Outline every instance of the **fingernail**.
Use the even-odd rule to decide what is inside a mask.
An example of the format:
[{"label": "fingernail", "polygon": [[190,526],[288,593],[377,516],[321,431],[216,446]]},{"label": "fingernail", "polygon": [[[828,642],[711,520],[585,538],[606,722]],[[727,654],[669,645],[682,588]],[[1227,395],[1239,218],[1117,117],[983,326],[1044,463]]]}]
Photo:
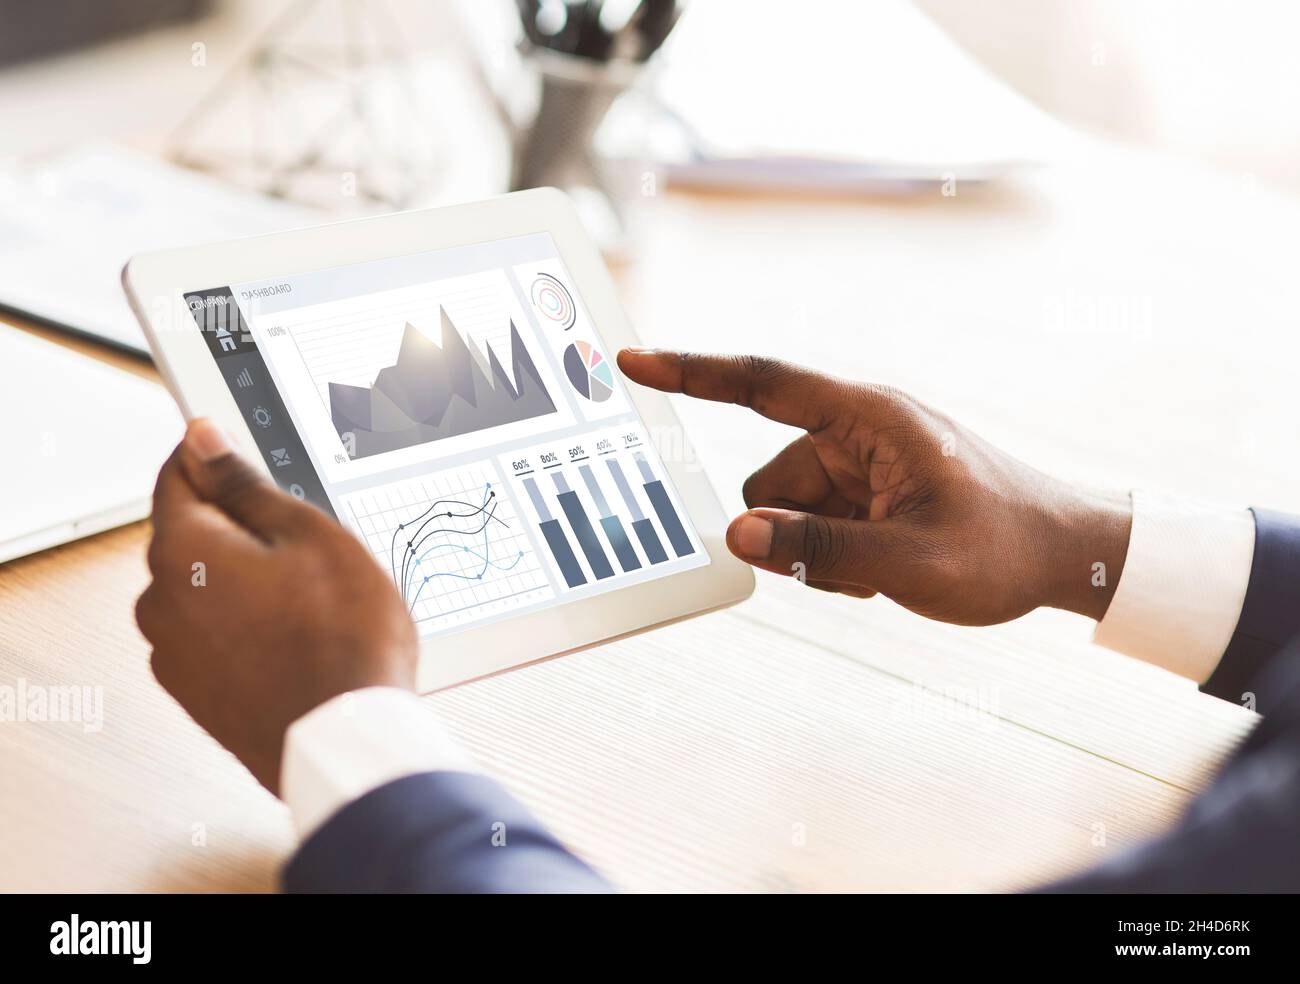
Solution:
[{"label": "fingernail", "polygon": [[623,348],[622,352],[627,355],[638,356],[653,354],[655,350],[653,348],[638,346],[632,346]]},{"label": "fingernail", "polygon": [[734,539],[737,548],[743,557],[759,560],[767,558],[770,554],[773,537],[773,523],[768,519],[753,515],[746,515],[741,519],[736,528]]},{"label": "fingernail", "polygon": [[228,438],[220,428],[209,419],[199,418],[190,423],[186,436],[186,442],[194,452],[200,461],[207,462],[231,452],[232,448]]}]

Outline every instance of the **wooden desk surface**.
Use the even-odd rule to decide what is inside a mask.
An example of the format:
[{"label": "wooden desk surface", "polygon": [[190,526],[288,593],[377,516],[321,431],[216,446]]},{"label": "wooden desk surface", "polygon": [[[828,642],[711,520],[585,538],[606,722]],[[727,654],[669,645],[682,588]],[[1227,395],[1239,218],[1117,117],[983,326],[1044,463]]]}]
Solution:
[{"label": "wooden desk surface", "polygon": [[[581,853],[627,890],[992,890],[1013,888],[1090,864],[1166,827],[1255,718],[1163,672],[1089,645],[1090,622],[1044,611],[1007,626],[972,631],[927,623],[885,602],[838,599],[762,574],[755,598],[737,608],[425,699],[477,756]],[[1293,387],[1300,206],[1243,184],[1109,151],[1032,177],[1004,191],[902,201],[827,201],[668,194],[644,203],[642,253],[619,274],[629,309],[647,342],[778,353],[842,373],[905,385],[1046,470],[1124,487],[1140,485],[1234,503],[1300,508],[1295,413],[1283,412]],[[11,890],[269,890],[293,842],[286,812],[155,685],[131,609],[144,580],[144,523],[0,567],[0,680],[104,686],[106,727],[96,735],[71,725],[0,723],[0,887]],[[678,404],[725,502],[737,510],[742,477],[791,435],[729,407]]]}]

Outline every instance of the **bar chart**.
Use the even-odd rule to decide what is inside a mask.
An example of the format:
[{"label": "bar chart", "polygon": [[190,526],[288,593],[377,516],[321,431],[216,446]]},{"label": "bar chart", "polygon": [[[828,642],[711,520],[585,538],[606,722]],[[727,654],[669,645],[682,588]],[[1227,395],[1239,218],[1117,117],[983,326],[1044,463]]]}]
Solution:
[{"label": "bar chart", "polygon": [[619,462],[615,457],[606,460],[607,466],[631,517],[631,525],[651,563],[661,563],[668,559],[653,524],[643,513],[639,504],[635,497]]},{"label": "bar chart", "polygon": [[611,511],[600,484],[593,474],[589,463],[584,463],[579,466],[578,470],[589,492],[599,514],[599,522],[623,571],[627,572],[641,568],[641,562],[630,542],[620,517]]},{"label": "bar chart", "polygon": [[554,445],[544,445],[503,456],[500,465],[522,491],[516,498],[529,503],[555,571],[570,590],[636,575],[650,575],[690,564],[707,562],[690,530],[686,515],[667,486],[660,462],[639,431],[631,430],[614,434],[597,434]]},{"label": "bar chart", "polygon": [[693,547],[678,513],[670,501],[662,480],[656,478],[643,453],[635,452],[634,458],[644,482],[644,488],[676,554],[680,557],[693,553]]},{"label": "bar chart", "polygon": [[559,521],[551,513],[550,508],[532,476],[526,476],[521,480],[538,516],[539,525],[549,549],[568,587],[573,588],[587,583],[587,579],[568,541]]},{"label": "bar chart", "polygon": [[550,476],[554,483],[557,497],[570,526],[579,544],[582,553],[596,578],[601,579],[613,576],[614,572],[606,556],[605,551],[583,505],[580,501],[576,492],[570,488],[566,476],[561,472],[553,472]]}]

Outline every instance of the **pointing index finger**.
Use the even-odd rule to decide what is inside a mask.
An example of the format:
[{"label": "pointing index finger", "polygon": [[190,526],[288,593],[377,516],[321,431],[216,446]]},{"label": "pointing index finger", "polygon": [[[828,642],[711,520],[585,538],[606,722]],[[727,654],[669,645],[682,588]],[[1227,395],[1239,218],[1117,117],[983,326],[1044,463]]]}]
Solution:
[{"label": "pointing index finger", "polygon": [[681,393],[695,398],[730,403],[749,408],[767,418],[812,432],[821,430],[828,426],[843,401],[845,382],[780,359],[749,355],[707,354],[676,351],[628,348],[618,352],[618,365],[627,377],[640,384],[669,393]]}]

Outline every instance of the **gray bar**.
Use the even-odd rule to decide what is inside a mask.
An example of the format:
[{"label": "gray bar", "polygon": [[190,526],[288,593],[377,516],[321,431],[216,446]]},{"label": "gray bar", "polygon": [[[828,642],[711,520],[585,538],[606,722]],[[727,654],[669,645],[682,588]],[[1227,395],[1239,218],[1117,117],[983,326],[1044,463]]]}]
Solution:
[{"label": "gray bar", "polygon": [[600,514],[600,523],[620,565],[625,572],[640,569],[642,565],[633,548],[620,518],[612,513],[603,491],[588,464],[579,465],[579,470]]},{"label": "gray bar", "polygon": [[613,458],[607,458],[607,464],[621,495],[625,502],[632,517],[634,524],[644,519],[644,515],[637,501],[632,492],[625,476],[617,460]]},{"label": "gray bar", "polygon": [[675,552],[680,557],[693,553],[694,549],[675,510],[672,505],[661,481],[656,480],[645,484],[646,491]]},{"label": "gray bar", "polygon": [[608,560],[592,525],[575,492],[571,491],[563,491],[559,496],[559,501],[582,550],[595,576],[600,579],[612,576],[614,572]]},{"label": "gray bar", "polygon": [[597,482],[588,464],[580,465],[579,470],[601,516],[606,517],[612,515],[602,489]]},{"label": "gray bar", "polygon": [[600,523],[620,565],[625,572],[630,572],[641,568],[641,563],[618,516],[608,515],[600,518]]},{"label": "gray bar", "polygon": [[552,519],[542,522],[540,528],[568,586],[572,588],[585,584],[586,579],[562,529],[558,520]]},{"label": "gray bar", "polygon": [[548,507],[534,481],[530,476],[523,479],[523,483],[538,514],[541,521],[544,522],[551,520],[552,516]]},{"label": "gray bar", "polygon": [[651,469],[644,455],[640,452],[635,452],[634,457],[644,482],[648,483],[657,480]]},{"label": "gray bar", "polygon": [[572,588],[586,583],[586,578],[580,567],[558,520],[554,519],[533,478],[525,477],[522,481],[540,518],[540,528],[554,559],[567,585]]},{"label": "gray bar", "polygon": [[656,564],[665,562],[668,558],[652,522],[647,517],[632,522],[633,529],[641,543],[651,564]]},{"label": "gray bar", "polygon": [[676,554],[680,557],[694,553],[694,549],[677,512],[672,505],[662,481],[656,478],[642,452],[636,452],[634,456],[643,479],[645,491]]}]

